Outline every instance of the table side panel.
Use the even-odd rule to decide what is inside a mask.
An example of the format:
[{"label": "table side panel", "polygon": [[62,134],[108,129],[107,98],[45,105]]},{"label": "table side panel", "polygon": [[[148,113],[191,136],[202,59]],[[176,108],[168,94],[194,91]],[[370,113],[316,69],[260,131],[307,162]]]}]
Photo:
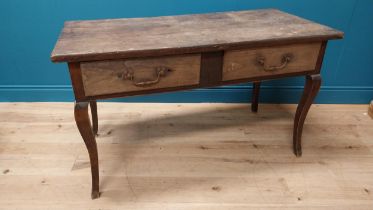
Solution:
[{"label": "table side panel", "polygon": [[70,75],[72,86],[74,91],[74,95],[76,100],[80,100],[84,98],[85,98],[84,87],[83,87],[81,70],[79,62],[70,62],[68,64]]},{"label": "table side panel", "polygon": [[[139,59],[125,59],[131,60],[130,64],[140,64],[145,60],[161,60],[165,58],[173,58],[178,60],[190,56],[196,56],[191,65],[190,60],[185,60],[180,65],[185,66],[184,70],[188,71],[192,70],[193,79],[188,79],[183,83],[176,83],[169,85],[160,86],[136,87],[129,80],[125,81],[118,78],[118,74],[121,74],[125,68],[123,63],[124,59],[118,60],[112,60],[89,62],[73,63],[69,63],[70,71],[74,89],[75,97],[77,101],[84,101],[122,97],[166,92],[170,92],[198,88],[202,88],[236,84],[247,82],[259,81],[313,74],[318,74],[320,71],[324,54],[326,48],[327,42],[316,43],[286,44],[271,46],[265,45],[258,48],[251,48],[240,50],[235,50],[234,52],[262,50],[268,48],[272,49],[293,49],[294,45],[311,46],[313,56],[307,56],[307,59],[311,58],[312,68],[306,68],[299,72],[297,68],[292,71],[284,71],[287,69],[278,70],[278,73],[271,73],[257,74],[245,71],[234,79],[228,80],[223,80],[223,62],[231,51],[220,51],[198,54],[187,54],[175,56],[171,56],[152,58],[154,57]],[[140,69],[138,65],[134,65],[138,70],[145,70],[160,64],[165,65],[163,61],[157,64],[153,62],[154,65],[148,63],[140,65]],[[94,80],[88,79],[90,84],[87,86],[87,76],[93,76],[100,86],[96,86]],[[276,63],[280,62],[281,53],[274,59]],[[112,84],[111,79],[116,80],[115,84],[120,81],[119,87]],[[104,72],[104,76],[96,75],[100,72]],[[128,84],[123,89],[123,83]],[[87,94],[85,93],[87,88],[90,89]],[[178,78],[185,78],[184,74]],[[283,50],[279,50],[279,52],[287,52]],[[127,86],[130,86],[129,90]]]}]

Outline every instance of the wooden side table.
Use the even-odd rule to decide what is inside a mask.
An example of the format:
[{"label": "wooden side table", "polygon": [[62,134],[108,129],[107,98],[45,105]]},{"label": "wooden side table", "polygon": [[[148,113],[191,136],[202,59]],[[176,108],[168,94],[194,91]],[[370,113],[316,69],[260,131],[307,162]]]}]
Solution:
[{"label": "wooden side table", "polygon": [[[320,70],[328,40],[343,38],[343,33],[325,26],[276,10],[265,10],[247,11],[148,18],[116,19],[85,21],[67,21],[51,56],[52,61],[68,63],[76,101],[75,108],[75,120],[88,150],[91,164],[92,178],[92,198],[99,198],[99,171],[97,147],[95,138],[98,128],[97,107],[96,100],[111,98],[225,85],[254,81],[252,111],[256,112],[258,108],[260,81],[265,80],[297,76],[306,76],[306,81],[303,95],[298,105],[294,122],[293,149],[296,156],[302,156],[301,139],[303,125],[309,109],[320,88],[321,82]],[[91,108],[92,124],[88,111],[89,104]]]}]

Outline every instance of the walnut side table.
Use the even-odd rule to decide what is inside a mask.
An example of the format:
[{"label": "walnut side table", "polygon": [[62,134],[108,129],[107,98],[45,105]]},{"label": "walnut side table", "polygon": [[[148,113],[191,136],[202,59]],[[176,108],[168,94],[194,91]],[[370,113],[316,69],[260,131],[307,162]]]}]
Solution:
[{"label": "walnut side table", "polygon": [[[303,94],[297,108],[294,122],[293,141],[293,149],[296,156],[302,156],[301,137],[304,122],[309,109],[320,88],[321,82],[320,72],[325,51],[328,40],[343,38],[343,33],[334,29],[274,9],[232,12],[147,18],[117,19],[66,22],[51,56],[52,62],[68,62],[75,98],[75,118],[77,126],[89,152],[92,176],[92,199],[99,197],[99,171],[97,147],[95,138],[98,128],[97,107],[96,100],[111,98],[225,85],[248,82],[253,82],[253,92],[252,111],[257,113],[260,81],[288,77],[305,76],[306,80]],[[92,126],[87,107],[91,106]]]}]

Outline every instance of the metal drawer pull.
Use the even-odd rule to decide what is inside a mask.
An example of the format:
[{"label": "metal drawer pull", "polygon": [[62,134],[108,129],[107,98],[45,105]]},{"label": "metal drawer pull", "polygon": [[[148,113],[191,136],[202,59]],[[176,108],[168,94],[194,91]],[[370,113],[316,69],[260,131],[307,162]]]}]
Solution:
[{"label": "metal drawer pull", "polygon": [[263,66],[263,69],[266,71],[274,71],[278,70],[283,69],[290,63],[293,57],[293,55],[291,54],[286,54],[282,56],[282,61],[281,65],[277,66],[270,66],[266,65],[265,60],[266,60],[264,56],[261,56],[257,57],[257,63]]},{"label": "metal drawer pull", "polygon": [[150,80],[147,80],[139,81],[135,78],[135,74],[134,71],[129,71],[127,70],[120,75],[119,77],[124,80],[128,80],[132,81],[135,86],[144,87],[153,85],[159,83],[161,77],[165,77],[170,72],[174,70],[164,66],[154,67],[154,79]]}]

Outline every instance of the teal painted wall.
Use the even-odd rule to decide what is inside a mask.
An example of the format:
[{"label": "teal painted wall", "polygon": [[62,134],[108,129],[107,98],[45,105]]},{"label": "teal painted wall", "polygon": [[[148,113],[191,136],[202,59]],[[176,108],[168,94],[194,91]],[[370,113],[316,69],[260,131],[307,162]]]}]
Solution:
[{"label": "teal painted wall", "polygon": [[[345,39],[329,43],[323,68],[323,86],[317,99],[317,103],[368,103],[373,96],[373,0],[256,0],[133,0],[35,0],[31,1],[21,0],[0,0],[0,101],[73,101],[73,96],[66,64],[54,64],[50,62],[49,57],[53,47],[65,20],[137,17],[144,17],[240,10],[266,8],[277,8],[296,15],[336,28],[345,32]],[[117,100],[124,101],[189,102],[246,102],[250,100],[251,83],[218,88],[194,90],[167,94],[161,94]],[[281,80],[264,82],[260,101],[276,103],[293,103],[298,101],[303,87],[304,78],[293,78]]]}]

